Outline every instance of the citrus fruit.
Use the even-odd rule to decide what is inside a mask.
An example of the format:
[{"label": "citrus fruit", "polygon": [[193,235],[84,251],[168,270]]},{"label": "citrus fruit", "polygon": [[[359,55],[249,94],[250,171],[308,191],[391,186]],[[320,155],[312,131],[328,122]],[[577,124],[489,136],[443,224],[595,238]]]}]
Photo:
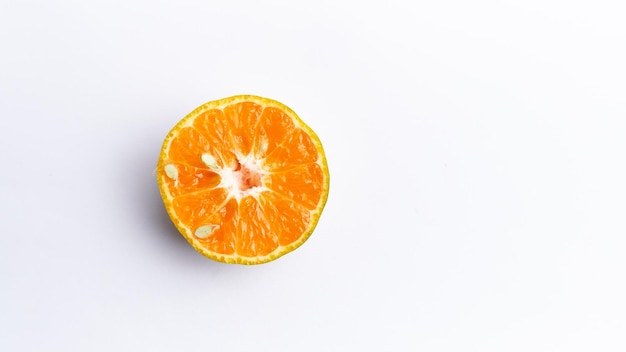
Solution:
[{"label": "citrus fruit", "polygon": [[244,264],[258,264],[271,261],[297,248],[307,240],[315,228],[326,202],[329,190],[329,173],[326,158],[319,137],[289,108],[276,100],[250,95],[241,95],[209,102],[198,107],[181,120],[166,136],[160,154],[156,172],[159,188],[168,214],[179,231],[196,250],[207,257],[220,262]]}]

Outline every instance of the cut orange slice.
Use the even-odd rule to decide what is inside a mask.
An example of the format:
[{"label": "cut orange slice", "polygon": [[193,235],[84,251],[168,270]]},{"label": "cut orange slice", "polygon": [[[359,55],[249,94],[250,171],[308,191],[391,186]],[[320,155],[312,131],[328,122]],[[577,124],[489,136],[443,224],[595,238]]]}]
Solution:
[{"label": "cut orange slice", "polygon": [[258,264],[271,261],[297,248],[307,240],[315,228],[326,202],[329,190],[329,171],[321,142],[315,133],[291,109],[279,102],[258,96],[240,95],[206,103],[190,113],[171,130],[164,141],[157,166],[158,185],[168,214],[180,232],[196,250],[207,257],[220,262],[244,264]]}]

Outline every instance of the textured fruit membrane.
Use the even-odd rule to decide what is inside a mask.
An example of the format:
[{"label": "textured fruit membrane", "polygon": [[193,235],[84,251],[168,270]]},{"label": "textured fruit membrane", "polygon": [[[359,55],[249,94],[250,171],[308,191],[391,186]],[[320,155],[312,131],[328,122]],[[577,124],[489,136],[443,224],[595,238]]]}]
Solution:
[{"label": "textured fruit membrane", "polygon": [[215,253],[251,257],[268,255],[281,246],[286,246],[298,240],[306,230],[311,220],[311,212],[318,207],[322,195],[323,171],[318,161],[319,155],[316,146],[307,133],[295,125],[292,118],[280,109],[273,107],[265,107],[252,102],[242,102],[229,105],[222,109],[212,109],[201,113],[188,125],[179,130],[172,140],[164,164],[168,175],[165,179],[165,187],[172,200],[172,210],[179,221],[187,227],[201,246]]}]

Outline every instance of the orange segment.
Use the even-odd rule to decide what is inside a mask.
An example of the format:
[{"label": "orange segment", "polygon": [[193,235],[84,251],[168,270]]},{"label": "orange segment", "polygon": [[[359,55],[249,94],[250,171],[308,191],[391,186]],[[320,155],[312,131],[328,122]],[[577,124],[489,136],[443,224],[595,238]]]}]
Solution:
[{"label": "orange segment", "polygon": [[196,231],[198,227],[209,224],[219,224],[223,220],[219,217],[223,214],[218,214],[220,210],[224,208],[224,203],[227,201],[228,195],[225,189],[217,188],[216,188],[176,197],[172,201],[171,210],[176,216],[176,218],[192,231]]},{"label": "orange segment", "polygon": [[165,177],[163,186],[172,197],[176,197],[201,190],[211,189],[215,187],[220,183],[221,179],[219,175],[205,167],[200,168],[177,162],[169,162],[165,164],[172,170],[176,170],[177,175],[176,179],[169,177]]},{"label": "orange segment", "polygon": [[267,192],[260,200],[265,212],[265,216],[277,231],[278,241],[281,246],[288,246],[299,240],[301,233],[305,232],[308,227],[311,220],[311,212],[307,209],[297,204],[292,201],[273,192]]},{"label": "orange segment", "polygon": [[235,199],[230,199],[224,206],[215,213],[196,222],[196,231],[200,226],[213,225],[219,226],[210,236],[200,239],[194,235],[197,244],[202,248],[213,253],[224,255],[232,255],[236,253],[237,234],[238,224],[238,205]]},{"label": "orange segment", "polygon": [[[231,134],[232,128],[229,122],[225,117],[223,111],[219,109],[209,109],[202,112],[195,118],[191,121],[194,129],[205,138],[204,144],[196,145],[193,140],[188,139],[183,135],[177,135],[174,141],[178,140],[182,143],[186,143],[193,148],[202,148],[208,150],[214,157],[220,167],[232,167],[236,165],[236,157],[233,150],[228,147],[232,145],[232,139]],[[196,149],[195,153],[195,157],[198,161],[198,150]],[[176,150],[177,146],[173,145],[170,149]]]},{"label": "orange segment", "polygon": [[259,121],[255,137],[255,145],[254,154],[257,158],[261,158],[267,155],[273,151],[288,138],[295,128],[295,124],[292,117],[291,117],[282,109],[270,106],[264,109]]},{"label": "orange segment", "polygon": [[306,241],[314,230],[325,204],[329,189],[329,173],[322,145],[317,136],[291,109],[274,100],[249,95],[232,97],[204,104],[182,119],[165,138],[157,167],[157,179],[166,210],[177,228],[196,250],[209,258],[227,263],[256,264],[268,262],[296,249]]},{"label": "orange segment", "polygon": [[171,152],[168,159],[174,160],[178,163],[185,163],[197,167],[204,167],[200,159],[196,157],[198,151],[196,146],[201,146],[207,150],[210,146],[207,140],[193,128],[186,127],[181,129],[179,132],[180,137],[172,141]]},{"label": "orange segment", "polygon": [[267,169],[276,171],[286,169],[294,166],[317,161],[319,154],[317,147],[308,134],[303,129],[295,129],[287,138],[283,143],[267,154],[264,163]]},{"label": "orange segment", "polygon": [[322,195],[323,189],[322,187],[324,176],[321,166],[316,163],[309,163],[290,170],[272,173],[266,176],[264,180],[267,187],[286,198],[291,200],[312,210],[315,209]]},{"label": "orange segment", "polygon": [[237,244],[237,249],[238,253],[244,256],[253,256],[260,255],[264,256],[268,255],[278,247],[278,235],[276,232],[276,226],[272,227],[266,217],[265,210],[261,206],[256,198],[248,196],[240,200],[239,209],[240,219],[238,231]]},{"label": "orange segment", "polygon": [[247,101],[230,105],[224,108],[225,120],[231,123],[231,137],[233,141],[232,145],[238,155],[249,155],[252,149],[252,146],[254,142],[256,127],[258,123],[263,107],[259,104]]}]

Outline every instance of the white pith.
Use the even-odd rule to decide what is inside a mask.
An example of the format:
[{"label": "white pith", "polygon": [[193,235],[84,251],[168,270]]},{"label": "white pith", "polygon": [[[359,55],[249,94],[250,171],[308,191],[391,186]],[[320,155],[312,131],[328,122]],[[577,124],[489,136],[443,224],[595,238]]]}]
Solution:
[{"label": "white pith", "polygon": [[[239,157],[238,161],[241,166],[241,170],[234,170],[229,168],[217,169],[213,171],[220,175],[221,181],[217,187],[224,188],[228,191],[228,198],[234,198],[239,202],[243,197],[248,196],[258,197],[258,195],[266,189],[262,181],[263,176],[268,173],[261,168],[257,160],[250,156],[245,157]],[[244,170],[248,170],[252,173],[260,175],[261,181],[261,185],[247,189],[243,189],[244,175],[243,176]]]}]

